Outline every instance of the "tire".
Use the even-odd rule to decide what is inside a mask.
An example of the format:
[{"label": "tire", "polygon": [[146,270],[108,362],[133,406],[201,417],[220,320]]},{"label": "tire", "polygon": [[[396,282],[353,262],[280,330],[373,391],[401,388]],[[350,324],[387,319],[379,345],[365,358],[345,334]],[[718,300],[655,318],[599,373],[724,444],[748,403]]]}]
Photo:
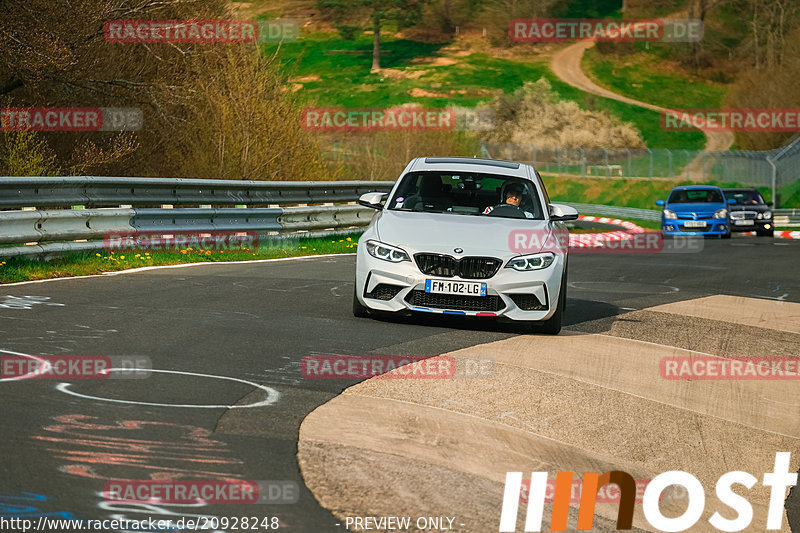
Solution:
[{"label": "tire", "polygon": [[567,280],[567,273],[566,268],[562,279],[559,297],[556,310],[551,317],[538,325],[534,327],[534,331],[550,335],[555,335],[559,334],[562,328],[563,315],[566,304]]},{"label": "tire", "polygon": [[767,230],[765,231],[756,231],[757,237],[774,237],[774,230]]},{"label": "tire", "polygon": [[367,307],[362,304],[357,297],[356,290],[354,287],[353,298],[353,316],[357,318],[364,318],[368,317],[369,312]]}]

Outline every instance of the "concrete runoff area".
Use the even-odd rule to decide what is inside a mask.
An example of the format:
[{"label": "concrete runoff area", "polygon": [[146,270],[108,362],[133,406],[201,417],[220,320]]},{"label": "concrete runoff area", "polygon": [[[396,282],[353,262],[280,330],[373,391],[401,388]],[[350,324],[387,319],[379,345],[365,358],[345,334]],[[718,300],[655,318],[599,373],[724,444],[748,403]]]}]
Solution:
[{"label": "concrete runoff area", "polygon": [[[792,452],[791,472],[800,467],[800,411],[795,380],[670,380],[662,378],[660,363],[663,358],[696,357],[726,358],[771,356],[800,357],[799,304],[742,297],[715,296],[649,308],[615,317],[624,329],[595,333],[566,332],[557,337],[519,336],[449,353],[458,361],[465,358],[493,358],[495,375],[482,379],[371,379],[352,387],[311,413],[301,425],[298,456],[305,483],[322,505],[343,521],[352,516],[454,516],[454,531],[471,532],[497,531],[506,472],[521,471],[525,480],[535,471],[548,471],[552,480],[558,471],[574,471],[577,480],[586,472],[626,471],[637,479],[649,479],[668,470],[691,472],[704,486],[706,499],[703,515],[690,531],[717,531],[707,520],[717,511],[731,519],[735,513],[715,497],[714,488],[719,477],[730,471],[746,471],[759,479],[752,489],[736,488],[753,505],[754,517],[746,531],[764,531],[771,488],[763,486],[763,474],[773,471],[776,452]],[[685,337],[673,347],[665,337],[655,336],[661,344],[645,341],[647,328],[624,328],[626,316],[633,322],[671,320],[673,328],[693,333],[705,352],[687,349]],[[597,503],[594,530],[616,530],[618,503]],[[662,513],[671,518],[682,514],[688,502],[678,497],[661,502]],[[702,344],[702,338],[714,324],[732,342]],[[643,516],[641,502],[634,505],[634,528],[656,531]],[[578,504],[571,503],[568,530],[575,530]],[[523,531],[526,505],[520,503],[517,531]],[[546,503],[542,521],[548,527],[552,505]],[[739,328],[752,334],[743,341],[735,334]],[[782,531],[790,532],[789,521],[783,516]]]}]

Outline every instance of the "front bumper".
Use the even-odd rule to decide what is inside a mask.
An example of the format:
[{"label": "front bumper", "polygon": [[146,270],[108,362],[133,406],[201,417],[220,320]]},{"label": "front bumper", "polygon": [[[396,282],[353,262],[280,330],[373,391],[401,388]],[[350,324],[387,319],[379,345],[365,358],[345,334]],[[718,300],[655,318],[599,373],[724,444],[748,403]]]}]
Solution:
[{"label": "front bumper", "polygon": [[662,235],[693,235],[697,236],[710,235],[726,235],[731,229],[730,222],[725,219],[708,219],[702,220],[707,223],[705,228],[688,228],[684,225],[687,220],[677,219],[662,219]]},{"label": "front bumper", "polygon": [[[559,296],[565,257],[559,254],[555,262],[545,269],[527,272],[520,272],[502,267],[489,279],[464,279],[457,277],[445,278],[423,274],[413,260],[399,263],[392,263],[375,258],[367,253],[365,248],[359,247],[357,255],[356,278],[356,294],[360,302],[370,309],[377,311],[423,313],[502,318],[510,320],[537,321],[549,319],[555,311]],[[447,281],[483,282],[487,284],[487,297],[452,297],[433,295],[424,292],[426,279],[439,279]],[[530,310],[524,309],[537,301],[541,304],[542,309]]]},{"label": "front bumper", "polygon": [[741,225],[734,223],[737,221],[731,221],[731,231],[736,232],[763,231],[768,231],[774,229],[774,225],[771,219],[763,220],[755,219],[753,225]]}]

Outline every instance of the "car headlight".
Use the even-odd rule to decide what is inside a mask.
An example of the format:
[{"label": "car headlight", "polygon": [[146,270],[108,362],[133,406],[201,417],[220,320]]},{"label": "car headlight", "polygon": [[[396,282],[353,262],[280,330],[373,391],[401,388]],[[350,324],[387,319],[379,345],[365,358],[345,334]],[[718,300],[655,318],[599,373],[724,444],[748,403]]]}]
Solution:
[{"label": "car headlight", "polygon": [[542,253],[520,256],[513,258],[506,264],[506,268],[512,268],[518,271],[528,271],[545,269],[551,265],[555,260],[555,254],[550,252]]},{"label": "car headlight", "polygon": [[713,218],[718,219],[722,219],[727,217],[727,209],[719,209],[714,213]]},{"label": "car headlight", "polygon": [[664,209],[663,212],[665,220],[666,219],[677,219],[677,214],[673,211],[668,209]]},{"label": "car headlight", "polygon": [[408,255],[404,250],[378,241],[368,240],[366,243],[366,248],[369,254],[379,259],[395,263],[406,261],[411,261]]},{"label": "car headlight", "polygon": [[770,219],[772,218],[772,214],[771,211],[768,210],[764,212],[763,217],[765,219]]}]

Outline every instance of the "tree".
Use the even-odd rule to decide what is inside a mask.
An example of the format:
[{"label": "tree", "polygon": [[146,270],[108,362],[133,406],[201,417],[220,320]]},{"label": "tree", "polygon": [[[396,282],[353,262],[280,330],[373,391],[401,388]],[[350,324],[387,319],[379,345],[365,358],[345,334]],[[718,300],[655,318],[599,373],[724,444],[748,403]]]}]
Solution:
[{"label": "tree", "polygon": [[[311,132],[302,129],[299,107],[278,61],[261,57],[254,43],[211,44],[195,43],[113,43],[104,39],[104,22],[111,20],[197,20],[230,18],[228,0],[1,0],[0,33],[0,107],[92,107],[137,108],[143,112],[142,129],[122,135],[107,131],[58,133],[40,132],[35,137],[17,136],[13,144],[0,145],[0,160],[10,154],[31,153],[34,160],[41,160],[62,173],[101,172],[106,175],[185,176],[206,178],[297,179],[320,176],[323,167]],[[57,155],[55,161],[38,155],[50,153],[45,146]]]},{"label": "tree", "polygon": [[[690,19],[696,19],[704,24],[708,12],[731,1],[732,0],[688,0],[688,15]],[[702,44],[697,42],[692,42],[690,45],[693,63],[695,70],[701,67],[700,55],[702,48]]]},{"label": "tree", "polygon": [[373,41],[373,53],[372,72],[380,71],[381,37],[381,27],[384,22],[391,20],[395,21],[400,28],[414,25],[420,20],[423,6],[430,0],[318,0],[318,7],[324,16],[333,20],[337,26],[342,26],[349,22],[357,22],[362,27],[370,25],[374,34]]}]

